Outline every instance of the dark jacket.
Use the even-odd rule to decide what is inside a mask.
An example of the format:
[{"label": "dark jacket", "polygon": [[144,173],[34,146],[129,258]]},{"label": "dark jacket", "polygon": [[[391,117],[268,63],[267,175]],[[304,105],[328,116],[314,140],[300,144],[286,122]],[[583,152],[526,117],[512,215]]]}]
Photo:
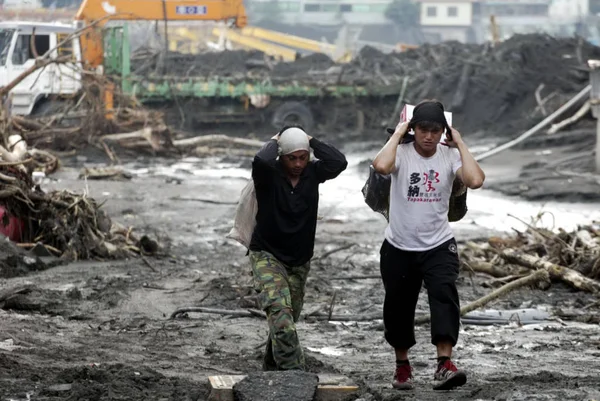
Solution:
[{"label": "dark jacket", "polygon": [[318,185],[337,176],[348,167],[345,156],[332,146],[313,138],[309,142],[317,161],[310,161],[300,177],[298,184],[293,188],[278,159],[278,142],[273,139],[266,143],[253,159],[252,172],[258,205],[257,222],[249,248],[252,251],[265,251],[271,253],[280,261],[289,266],[299,266],[309,261],[313,257],[319,197]]}]

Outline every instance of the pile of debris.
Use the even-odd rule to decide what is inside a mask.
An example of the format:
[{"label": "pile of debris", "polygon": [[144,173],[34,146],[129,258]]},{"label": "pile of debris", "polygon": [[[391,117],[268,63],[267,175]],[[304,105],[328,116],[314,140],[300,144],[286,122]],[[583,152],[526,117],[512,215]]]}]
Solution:
[{"label": "pile of debris", "polygon": [[[118,91],[114,93],[118,100],[119,107],[112,111],[105,109],[102,98],[106,81],[101,76],[94,76],[94,82],[87,82],[78,98],[72,102],[54,102],[50,113],[25,117],[4,113],[0,121],[3,127],[2,131],[9,135],[18,135],[24,138],[25,142],[36,148],[49,149],[60,151],[66,151],[92,145],[98,146],[111,154],[109,147],[111,140],[110,134],[129,133],[151,127],[151,135],[141,136],[134,136],[139,141],[145,141],[145,148],[157,150],[171,150],[171,132],[164,123],[162,113],[141,107],[129,98],[121,95]],[[108,136],[106,144],[103,139]]]},{"label": "pile of debris", "polygon": [[97,258],[119,258],[142,253],[155,253],[158,245],[145,236],[138,238],[133,234],[132,230],[112,222],[96,201],[84,194],[79,194],[68,191],[56,191],[45,193],[34,179],[34,172],[41,170],[45,173],[50,173],[57,167],[58,161],[48,153],[34,149],[28,149],[26,143],[20,136],[12,135],[4,145],[0,147],[0,219],[0,230],[3,234],[22,248],[44,248],[48,254],[67,260],[75,260]]},{"label": "pile of debris", "polygon": [[[324,54],[312,54],[291,63],[277,63],[260,52],[228,51],[195,55],[171,54],[162,58],[157,55],[139,55],[133,62],[134,73],[152,80],[154,76],[171,76],[174,80],[195,77],[233,82],[251,81],[270,82],[274,84],[343,85],[361,85],[375,87],[397,87],[399,93],[407,80],[402,100],[410,104],[426,98],[436,98],[444,102],[449,110],[453,111],[455,124],[460,129],[469,133],[480,131],[495,135],[510,135],[529,127],[583,88],[589,81],[587,59],[600,58],[600,48],[578,38],[555,38],[541,34],[515,35],[496,47],[489,44],[478,45],[450,42],[434,45],[424,45],[419,48],[400,53],[385,54],[371,47],[364,47],[351,63],[337,65]],[[390,110],[397,99],[390,99]],[[158,60],[164,61],[159,69]]]},{"label": "pile of debris", "polygon": [[563,282],[574,289],[600,294],[600,225],[596,223],[587,226],[583,226],[572,232],[561,230],[558,233],[523,222],[528,228],[525,232],[516,231],[516,235],[505,237],[493,237],[484,243],[468,242],[461,255],[464,268],[468,271],[484,273],[494,277],[485,284],[494,287],[513,284],[517,281],[524,281],[539,272],[546,272],[551,280]]}]

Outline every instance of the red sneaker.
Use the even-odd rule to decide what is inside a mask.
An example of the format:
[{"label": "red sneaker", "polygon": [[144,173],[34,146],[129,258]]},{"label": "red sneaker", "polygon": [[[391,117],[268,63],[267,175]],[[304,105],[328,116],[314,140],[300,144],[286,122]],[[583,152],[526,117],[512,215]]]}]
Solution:
[{"label": "red sneaker", "polygon": [[446,359],[443,363],[438,365],[437,371],[435,372],[434,377],[435,383],[433,389],[436,390],[450,390],[456,387],[462,386],[466,383],[467,379],[465,372],[458,369],[450,359]]},{"label": "red sneaker", "polygon": [[409,363],[406,364],[398,365],[397,364],[393,379],[392,385],[395,389],[404,390],[409,390],[414,388],[412,380],[412,369]]}]

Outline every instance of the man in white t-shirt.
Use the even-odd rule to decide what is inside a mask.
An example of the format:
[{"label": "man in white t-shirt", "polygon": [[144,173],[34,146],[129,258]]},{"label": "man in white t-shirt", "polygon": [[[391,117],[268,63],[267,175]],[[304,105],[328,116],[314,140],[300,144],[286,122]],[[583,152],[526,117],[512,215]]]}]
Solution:
[{"label": "man in white t-shirt", "polygon": [[[466,384],[466,374],[455,366],[451,359],[452,351],[458,339],[460,316],[459,298],[455,282],[459,273],[459,261],[456,242],[447,217],[453,182],[456,176],[470,189],[482,187],[485,177],[484,173],[469,151],[458,131],[450,127],[445,119],[443,105],[436,101],[424,101],[416,106],[410,122],[398,124],[392,136],[373,161],[373,167],[378,173],[391,176],[389,224],[385,231],[385,239],[380,251],[380,265],[385,294],[383,311],[385,340],[396,350],[396,368],[393,380],[393,387],[399,389],[413,389],[412,371],[408,358],[408,351],[416,342],[414,332],[414,314],[421,286],[424,280],[428,294],[431,316],[431,340],[437,349],[438,363],[434,377],[436,390],[447,390]],[[439,142],[446,133],[446,144]],[[406,135],[412,128],[414,135]]]}]

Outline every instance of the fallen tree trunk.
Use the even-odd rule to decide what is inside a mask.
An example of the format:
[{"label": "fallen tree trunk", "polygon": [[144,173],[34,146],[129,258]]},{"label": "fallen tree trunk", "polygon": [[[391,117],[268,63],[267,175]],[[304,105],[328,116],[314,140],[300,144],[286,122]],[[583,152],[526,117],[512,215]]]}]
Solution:
[{"label": "fallen tree trunk", "polygon": [[534,256],[520,253],[512,249],[507,249],[500,252],[501,257],[508,261],[510,261],[531,269],[543,269],[547,271],[552,279],[563,281],[577,289],[595,293],[600,292],[600,283],[595,280],[591,279],[572,269],[546,261]]},{"label": "fallen tree trunk", "polygon": [[462,262],[469,268],[476,272],[484,273],[489,275],[493,277],[500,278],[512,275],[514,273],[507,269],[498,266],[492,263],[480,260],[475,259],[471,260]]},{"label": "fallen tree trunk", "polygon": [[205,135],[189,138],[181,139],[173,141],[173,144],[177,147],[187,147],[210,143],[226,142],[227,143],[260,148],[265,144],[261,141],[243,138],[230,137],[225,135]]},{"label": "fallen tree trunk", "polygon": [[103,135],[100,139],[104,141],[117,142],[122,140],[135,139],[144,139],[148,140],[152,133],[152,128],[148,127],[145,127],[141,129],[133,132]]},{"label": "fallen tree trunk", "polygon": [[34,120],[25,118],[17,115],[13,115],[15,116],[11,116],[13,122],[26,129],[35,131],[44,129],[45,128],[44,124],[42,124]]},{"label": "fallen tree trunk", "polygon": [[127,141],[132,140],[142,140],[155,151],[165,150],[172,147],[172,142],[170,137],[170,133],[165,125],[159,124],[152,127],[145,127],[139,130],[132,132],[103,135],[100,139],[101,142],[118,142],[124,147],[128,147]]},{"label": "fallen tree trunk", "polygon": [[266,318],[266,314],[261,311],[251,309],[243,310],[231,310],[219,309],[204,307],[183,307],[178,309],[171,314],[170,319],[174,319],[179,315],[185,313],[192,312],[212,314],[217,314],[230,316],[235,317],[261,317]]},{"label": "fallen tree trunk", "polygon": [[[188,307],[183,307],[179,308],[171,314],[169,319],[173,319],[181,314],[190,312],[223,315],[235,317],[255,317],[266,318],[265,312],[259,310],[253,309],[230,310],[205,307],[197,307],[192,306]],[[365,315],[331,315],[328,313],[319,313],[307,315],[304,316],[305,319],[323,321],[370,321],[377,320],[382,318],[382,312],[376,312],[376,313]]]}]

